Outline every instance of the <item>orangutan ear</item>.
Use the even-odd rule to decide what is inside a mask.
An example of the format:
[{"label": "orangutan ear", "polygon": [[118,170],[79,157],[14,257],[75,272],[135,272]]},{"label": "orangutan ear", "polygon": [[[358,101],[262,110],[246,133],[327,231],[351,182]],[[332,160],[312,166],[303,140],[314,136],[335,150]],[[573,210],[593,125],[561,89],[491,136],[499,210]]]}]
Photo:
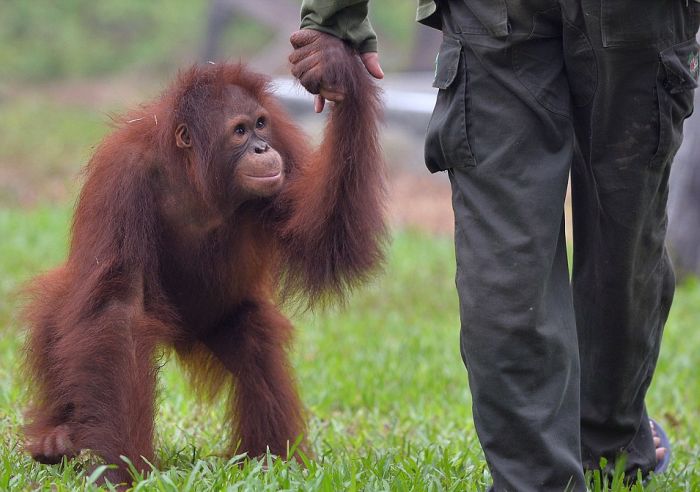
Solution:
[{"label": "orangutan ear", "polygon": [[177,147],[182,148],[191,148],[192,144],[187,125],[182,123],[177,126],[175,133],[175,138]]}]

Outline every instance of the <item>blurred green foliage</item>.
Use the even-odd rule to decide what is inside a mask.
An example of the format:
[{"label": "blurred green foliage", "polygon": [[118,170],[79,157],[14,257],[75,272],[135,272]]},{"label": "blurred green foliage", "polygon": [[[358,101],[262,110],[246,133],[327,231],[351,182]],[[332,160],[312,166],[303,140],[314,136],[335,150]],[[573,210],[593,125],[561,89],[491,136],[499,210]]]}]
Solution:
[{"label": "blurred green foliage", "polygon": [[147,66],[152,70],[162,70],[171,66],[197,50],[205,25],[206,2],[161,0],[110,0],[106,1],[78,0],[3,0],[0,4],[0,64],[6,77],[21,80],[43,80],[60,77],[93,75],[121,70],[127,67]]},{"label": "blurred green foliage", "polygon": [[370,18],[373,25],[378,34],[380,55],[384,66],[398,71],[408,62],[413,46],[413,38],[417,25],[414,20],[415,16],[416,2],[412,0],[370,0]]},{"label": "blurred green foliage", "polygon": [[[166,0],[59,0],[3,0],[0,4],[0,64],[3,68],[3,79],[18,81],[44,81],[58,78],[91,76],[128,70],[144,70],[150,73],[172,72],[180,65],[192,62],[201,49],[206,28],[208,1]],[[380,35],[383,51],[391,66],[406,59],[410,51],[415,4],[408,0],[375,0],[370,2],[372,20]],[[270,39],[273,33],[245,16],[238,16],[227,30],[223,41],[227,56],[233,59],[253,53]]]}]

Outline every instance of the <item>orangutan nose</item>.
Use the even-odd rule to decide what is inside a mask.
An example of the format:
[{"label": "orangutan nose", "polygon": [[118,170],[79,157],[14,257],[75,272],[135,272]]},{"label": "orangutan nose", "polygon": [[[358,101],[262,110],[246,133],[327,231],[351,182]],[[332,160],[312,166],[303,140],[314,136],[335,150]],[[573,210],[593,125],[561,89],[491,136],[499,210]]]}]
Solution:
[{"label": "orangutan nose", "polygon": [[260,142],[255,144],[254,148],[254,152],[257,154],[262,154],[268,151],[270,147],[269,146],[266,142]]}]

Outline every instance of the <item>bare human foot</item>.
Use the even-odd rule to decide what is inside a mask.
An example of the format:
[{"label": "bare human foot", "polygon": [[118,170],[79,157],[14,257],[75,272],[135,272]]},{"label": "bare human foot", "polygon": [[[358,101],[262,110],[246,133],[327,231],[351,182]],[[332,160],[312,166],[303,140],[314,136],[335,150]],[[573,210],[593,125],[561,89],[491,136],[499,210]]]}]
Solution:
[{"label": "bare human foot", "polygon": [[656,460],[658,464],[663,461],[665,456],[667,452],[667,449],[661,445],[661,438],[658,433],[655,425],[654,421],[650,420],[649,422],[651,429],[655,450]]}]

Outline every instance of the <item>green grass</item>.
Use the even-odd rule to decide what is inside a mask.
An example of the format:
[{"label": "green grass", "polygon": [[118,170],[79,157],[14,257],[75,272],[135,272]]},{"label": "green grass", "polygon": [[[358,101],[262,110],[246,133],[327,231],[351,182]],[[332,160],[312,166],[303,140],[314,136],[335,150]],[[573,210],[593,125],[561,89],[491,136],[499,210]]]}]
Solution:
[{"label": "green grass", "polygon": [[87,162],[91,152],[90,145],[95,146],[108,128],[109,119],[106,112],[101,113],[94,108],[75,103],[55,101],[46,93],[36,92],[0,101],[0,136],[0,204],[7,206],[34,202],[37,197],[50,198],[54,201],[65,201],[75,186],[79,171]]},{"label": "green grass", "polygon": [[[298,335],[293,356],[303,399],[310,414],[310,439],[315,456],[305,467],[272,459],[246,461],[239,457],[227,460],[216,455],[225,448],[226,426],[221,405],[210,408],[197,402],[172,360],[163,369],[158,425],[160,470],[138,480],[137,490],[397,490],[484,490],[490,482],[472,424],[466,375],[459,356],[457,302],[453,284],[454,261],[451,241],[404,232],[395,235],[385,274],[353,297],[346,309],[294,317]],[[18,333],[16,289],[30,276],[61,261],[65,254],[70,206],[60,206],[27,211],[0,209],[0,490],[80,490],[94,487],[77,461],[63,466],[38,466],[19,449],[23,389],[17,373],[21,337]],[[645,490],[674,491],[700,491],[700,471],[695,463],[700,452],[700,374],[696,354],[700,352],[700,285],[695,281],[680,287],[666,334],[659,368],[649,396],[650,413],[665,424],[675,444],[673,466],[667,475],[652,482]],[[594,486],[594,490],[627,490],[619,487]]]}]

